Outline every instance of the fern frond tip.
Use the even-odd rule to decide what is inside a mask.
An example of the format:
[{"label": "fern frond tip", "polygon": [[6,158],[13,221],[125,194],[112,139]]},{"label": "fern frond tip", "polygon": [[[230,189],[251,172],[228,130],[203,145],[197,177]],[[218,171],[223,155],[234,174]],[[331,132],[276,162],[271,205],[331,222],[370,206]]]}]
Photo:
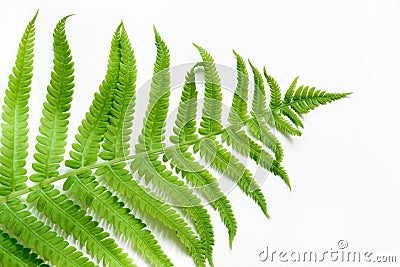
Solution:
[{"label": "fern frond tip", "polygon": [[39,11],[39,9],[37,9],[33,18],[32,21],[35,21],[38,15]]}]

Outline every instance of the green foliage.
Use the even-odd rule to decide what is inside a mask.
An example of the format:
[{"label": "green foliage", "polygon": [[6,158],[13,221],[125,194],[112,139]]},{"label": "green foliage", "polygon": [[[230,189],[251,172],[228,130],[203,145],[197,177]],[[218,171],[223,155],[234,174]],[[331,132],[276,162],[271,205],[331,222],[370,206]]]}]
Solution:
[{"label": "green foliage", "polygon": [[2,118],[4,122],[1,126],[1,134],[0,165],[0,195],[8,195],[12,192],[26,188],[27,172],[25,168],[26,162],[28,143],[28,132],[27,123],[29,107],[27,105],[31,88],[33,65],[33,52],[35,29],[36,14],[28,24],[21,39],[15,64],[10,75],[2,109]]},{"label": "green foliage", "polygon": [[16,239],[12,238],[6,233],[0,231],[0,261],[3,266],[21,266],[34,267],[36,266],[47,267],[47,265],[43,264],[43,260],[37,258],[36,254],[30,252],[30,249],[24,247],[20,244],[18,244]]},{"label": "green foliage", "polygon": [[[213,266],[214,231],[209,213],[203,200],[216,210],[227,229],[231,248],[237,229],[237,223],[229,201],[214,172],[230,179],[260,207],[265,216],[269,218],[265,197],[250,171],[230,149],[279,177],[290,187],[289,177],[282,165],[284,153],[281,143],[273,133],[274,128],[285,135],[300,135],[303,127],[303,115],[318,107],[346,97],[349,93],[329,93],[304,85],[299,86],[297,77],[283,95],[277,81],[263,69],[263,74],[249,61],[254,83],[253,96],[250,111],[247,103],[250,90],[250,79],[246,61],[234,51],[237,62],[237,83],[226,127],[223,122],[222,109],[223,94],[218,69],[210,53],[198,45],[194,45],[202,60],[194,65],[187,73],[172,134],[169,138],[173,145],[166,146],[166,128],[171,88],[170,55],[168,46],[154,28],[157,53],[146,112],[142,127],[132,124],[135,113],[137,72],[135,56],[126,29],[121,21],[113,35],[106,74],[81,124],[69,153],[70,159],[64,160],[70,112],[74,86],[74,66],[65,28],[68,15],[59,21],[53,33],[53,67],[42,112],[32,165],[33,173],[28,173],[25,165],[28,152],[28,103],[33,73],[33,51],[37,13],[27,26],[20,43],[15,64],[10,75],[2,109],[0,161],[0,266],[136,266],[122,247],[131,248],[151,266],[175,266],[153,235],[154,224],[175,235],[197,266]],[[196,119],[199,95],[197,81],[199,74],[205,77],[204,103],[198,128]],[[133,155],[129,147],[133,129],[141,131]],[[65,179],[62,191],[54,182]],[[264,81],[269,87],[269,103]],[[34,185],[27,186],[28,177]],[[212,169],[207,169],[203,162],[207,163]],[[71,168],[64,171],[63,166]]]},{"label": "green foliage", "polygon": [[74,73],[72,57],[68,42],[66,38],[65,27],[66,20],[70,16],[67,16],[58,23],[53,33],[54,39],[53,47],[54,53],[54,69],[51,74],[51,78],[50,83],[47,89],[46,101],[43,106],[41,124],[39,127],[40,136],[37,136],[36,152],[34,156],[36,162],[32,166],[36,173],[30,177],[33,182],[42,182],[44,179],[57,176],[59,174],[58,169],[64,158],[68,126],[69,111],[71,104],[74,85]]}]

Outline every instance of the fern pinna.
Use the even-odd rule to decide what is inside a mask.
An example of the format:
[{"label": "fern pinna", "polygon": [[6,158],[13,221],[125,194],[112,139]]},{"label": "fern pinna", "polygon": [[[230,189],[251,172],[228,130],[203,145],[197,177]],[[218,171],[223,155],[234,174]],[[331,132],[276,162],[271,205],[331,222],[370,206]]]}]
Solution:
[{"label": "fern pinna", "polygon": [[[307,86],[299,86],[297,77],[283,96],[278,84],[265,68],[261,70],[233,51],[237,64],[237,85],[234,93],[227,126],[223,127],[221,80],[215,63],[209,52],[195,44],[202,60],[187,71],[172,135],[168,137],[173,145],[167,147],[165,131],[171,88],[170,57],[169,48],[154,28],[157,55],[149,93],[150,97],[141,132],[135,147],[135,153],[130,153],[131,133],[140,126],[133,125],[137,74],[135,56],[123,22],[118,26],[112,39],[107,72],[79,128],[67,160],[64,159],[70,110],[74,87],[74,64],[66,35],[65,26],[68,16],[58,21],[53,34],[54,63],[42,112],[32,165],[33,173],[27,173],[26,162],[28,151],[28,104],[33,74],[33,52],[37,13],[29,23],[20,42],[16,61],[9,79],[2,110],[0,162],[0,262],[2,266],[137,266],[114,235],[120,237],[151,266],[174,266],[151,231],[151,222],[157,221],[168,231],[175,234],[193,260],[195,266],[213,266],[214,235],[209,213],[202,199],[218,212],[227,229],[231,248],[237,229],[237,225],[232,208],[218,181],[216,173],[230,179],[260,207],[265,216],[269,218],[265,197],[251,173],[235,154],[246,157],[283,180],[290,189],[288,174],[282,166],[283,147],[272,132],[273,128],[285,135],[301,135],[302,116],[317,107],[346,97],[349,93],[329,93]],[[204,76],[205,88],[201,119],[198,126],[196,118],[199,94],[196,81],[200,75]],[[254,80],[253,98],[248,100],[250,79],[249,70]],[[54,187],[54,182],[64,180],[63,188]],[[65,173],[59,172],[62,165],[70,168]],[[207,170],[203,162],[212,168]],[[33,185],[27,186],[28,178]],[[105,223],[109,231],[102,228]]]}]

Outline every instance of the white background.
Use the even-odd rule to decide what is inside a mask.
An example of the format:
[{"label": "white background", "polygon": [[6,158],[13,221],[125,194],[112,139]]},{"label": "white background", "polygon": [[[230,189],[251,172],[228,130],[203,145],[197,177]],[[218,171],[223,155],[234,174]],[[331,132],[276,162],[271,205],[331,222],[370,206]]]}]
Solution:
[{"label": "white background", "polygon": [[[284,164],[291,176],[293,191],[289,192],[281,180],[271,175],[262,185],[272,219],[267,221],[255,204],[236,189],[229,195],[239,226],[232,252],[228,246],[227,232],[216,213],[211,212],[215,229],[216,241],[214,255],[215,266],[382,266],[372,263],[364,265],[332,263],[285,264],[260,262],[257,255],[268,246],[274,250],[299,251],[322,251],[336,249],[338,240],[347,240],[351,251],[371,251],[381,255],[396,255],[400,262],[400,214],[398,210],[400,178],[398,173],[400,144],[399,133],[399,115],[400,30],[400,0],[323,1],[319,0],[243,1],[74,1],[0,1],[0,85],[2,95],[7,85],[7,78],[15,59],[18,43],[26,24],[38,8],[35,66],[30,116],[30,136],[34,138],[52,64],[52,30],[59,19],[68,14],[77,14],[68,21],[67,30],[75,63],[76,84],[70,128],[73,134],[104,75],[112,33],[119,22],[123,20],[135,50],[138,68],[138,87],[150,78],[155,54],[152,25],[156,26],[170,48],[172,65],[196,61],[199,57],[191,43],[196,42],[211,52],[217,63],[234,67],[235,62],[231,49],[235,49],[258,66],[266,66],[285,89],[296,75],[300,75],[300,82],[331,91],[355,93],[349,98],[319,109],[306,116],[303,136],[283,143],[286,153]],[[175,247],[165,247],[176,266],[191,266],[191,259]],[[168,246],[175,244],[164,242]]]}]

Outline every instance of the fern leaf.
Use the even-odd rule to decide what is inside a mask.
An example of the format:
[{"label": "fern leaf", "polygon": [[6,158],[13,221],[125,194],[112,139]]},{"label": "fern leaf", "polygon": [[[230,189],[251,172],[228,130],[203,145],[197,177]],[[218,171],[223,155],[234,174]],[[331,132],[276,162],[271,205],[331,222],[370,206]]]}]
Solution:
[{"label": "fern leaf", "polygon": [[286,93],[285,94],[283,102],[284,104],[288,104],[292,98],[298,82],[299,77],[297,76],[293,81],[289,87]]},{"label": "fern leaf", "polygon": [[249,60],[249,64],[252,70],[254,78],[254,90],[252,104],[252,112],[254,113],[254,117],[258,120],[263,120],[267,115],[268,117],[269,112],[266,107],[266,95],[264,83],[263,78],[260,72]]},{"label": "fern leaf", "polygon": [[281,178],[289,188],[291,191],[291,186],[289,177],[288,177],[287,173],[281,165],[283,158],[283,150],[282,146],[277,138],[272,134],[270,130],[265,124],[259,123],[258,119],[254,119],[250,120],[247,124],[250,135],[251,135],[273,151],[276,159],[272,161],[272,165],[270,166],[269,171]]},{"label": "fern leaf", "polygon": [[266,109],[265,102],[266,104],[265,88],[262,76],[259,70],[249,62],[250,66],[251,66],[254,78],[254,92],[252,104],[252,113],[254,116],[254,118],[248,122],[247,126],[251,135],[261,142],[267,147],[273,151],[277,162],[281,162],[283,158],[283,149],[279,141],[271,132],[268,126],[263,122],[265,117],[267,122],[269,122],[271,112]]},{"label": "fern leaf", "polygon": [[98,227],[98,222],[95,221],[89,216],[85,214],[87,213],[72,201],[68,199],[66,195],[62,194],[51,185],[49,185],[40,190],[32,192],[28,197],[27,201],[31,203],[35,202],[38,211],[42,212],[45,216],[50,218],[53,223],[59,225],[68,235],[72,235],[79,242],[81,247],[85,246],[88,252],[94,257],[103,262],[104,266],[135,266],[125,253],[118,246],[113,239],[109,237],[109,233],[105,232],[102,228]]},{"label": "fern leaf", "polygon": [[[265,92],[262,77],[259,71],[250,63],[254,76],[255,89],[253,101],[253,113],[256,117],[251,120],[248,119],[247,110],[247,103],[248,83],[242,81],[248,81],[248,75],[245,62],[240,55],[234,52],[237,62],[238,81],[230,112],[230,118],[233,118],[234,114],[240,114],[241,120],[246,121],[250,134],[255,138],[260,141],[268,148],[274,152],[275,158],[274,160],[269,153],[247,136],[247,134],[242,130],[235,131],[230,129],[222,134],[221,138],[234,148],[238,152],[243,155],[248,156],[264,168],[270,171],[276,175],[282,178],[289,188],[291,188],[289,178],[286,172],[280,164],[283,158],[283,149],[280,143],[270,131],[268,127],[262,122],[263,113],[268,111],[264,108]],[[231,119],[230,123],[235,123],[236,120]]]},{"label": "fern leaf", "polygon": [[261,209],[267,218],[271,218],[270,217],[267,211],[265,198],[262,192],[259,187],[255,182],[253,177],[249,170],[234,156],[220,144],[217,142],[213,142],[210,140],[204,140],[200,146],[200,153],[203,158],[208,162],[219,172],[223,174],[237,184],[245,194],[252,198]]},{"label": "fern leaf", "polygon": [[249,117],[247,112],[248,106],[247,107],[248,91],[249,79],[245,61],[243,59],[236,51],[233,51],[237,61],[236,69],[237,71],[237,85],[235,90],[233,99],[232,101],[231,110],[229,114],[228,121],[232,124],[234,124],[246,121]]},{"label": "fern leaf", "polygon": [[59,174],[58,169],[64,157],[67,134],[68,119],[69,117],[70,102],[72,101],[74,73],[72,57],[65,31],[65,25],[68,15],[58,22],[53,34],[54,40],[53,46],[54,54],[54,67],[51,76],[50,84],[47,89],[46,101],[43,106],[41,122],[39,129],[40,134],[37,138],[36,151],[34,157],[36,161],[32,166],[37,173],[33,174],[30,179],[35,182],[42,182],[45,178],[54,177]]},{"label": "fern leaf", "polygon": [[[139,160],[137,159],[133,162],[131,167],[133,171],[138,171],[139,176],[144,176],[148,184],[151,180],[152,185],[160,190],[164,201],[168,202],[175,206],[180,207],[190,215],[194,222],[196,229],[200,236],[205,251],[203,251],[211,262],[212,247],[214,240],[212,226],[210,222],[210,217],[205,208],[201,206],[200,201],[186,185],[169,171],[165,170],[166,168],[160,161],[152,159],[145,159]],[[197,266],[205,266],[203,261],[204,255],[200,258],[194,258],[195,262]],[[194,256],[200,253],[197,253],[192,256]]]},{"label": "fern leaf", "polygon": [[[170,57],[168,47],[154,27],[157,53],[150,93],[150,99],[135,154],[129,155],[135,105],[136,75],[136,61],[127,33],[122,22],[113,35],[106,74],[80,126],[68,160],[64,162],[64,156],[74,83],[74,65],[65,32],[66,17],[60,20],[54,31],[54,65],[42,113],[32,166],[34,173],[29,176],[25,167],[28,150],[28,101],[31,90],[36,13],[25,29],[6,91],[2,111],[0,162],[0,266],[38,266],[47,267],[46,263],[56,266],[90,267],[96,265],[92,260],[103,266],[136,266],[110,235],[115,234],[125,237],[137,252],[152,266],[169,267],[173,264],[144,223],[148,218],[159,222],[175,233],[192,257],[197,267],[213,266],[214,233],[209,214],[197,195],[203,196],[219,214],[229,233],[230,248],[238,227],[231,206],[215,178],[193,155],[198,154],[215,170],[231,180],[262,209],[263,213],[269,218],[265,197],[248,169],[224,147],[229,146],[238,153],[254,160],[258,165],[281,177],[290,188],[289,177],[282,165],[283,151],[281,144],[271,132],[274,128],[285,135],[301,135],[302,115],[318,107],[346,97],[348,93],[330,93],[308,86],[297,86],[298,78],[294,79],[282,100],[282,92],[276,80],[263,69],[264,76],[250,63],[255,85],[250,115],[247,110],[249,77],[244,59],[233,50],[237,63],[237,85],[228,119],[230,126],[224,128],[222,124],[222,92],[219,75],[212,56],[203,48],[194,44],[202,59],[187,74],[171,140],[174,146],[165,148],[165,128],[170,96]],[[200,67],[205,73],[205,97],[199,129],[196,124],[197,102],[198,93],[195,82],[195,71]],[[106,232],[89,214],[94,214],[113,228]],[[66,178],[63,194],[53,183]],[[269,86],[271,99],[267,104],[263,78]],[[133,171],[145,180],[143,184],[133,178]],[[59,170],[62,164],[73,169],[63,173]],[[31,203],[36,212],[32,213],[25,203]],[[28,178],[36,184],[28,188],[26,182]],[[133,212],[146,216],[143,221],[135,216]],[[83,255],[83,250],[90,256],[90,260]],[[66,240],[76,243],[71,247]],[[46,221],[39,219],[42,214]],[[133,160],[128,166],[127,160]]]},{"label": "fern leaf", "polygon": [[[203,48],[195,44],[194,45],[199,52],[201,56],[203,61],[205,80],[205,95],[203,108],[202,113],[202,119],[200,123],[199,133],[203,135],[209,134],[213,132],[218,132],[222,130],[221,120],[222,104],[222,94],[221,90],[220,81],[214,61],[210,54]],[[210,138],[215,138],[215,136],[211,136]]]},{"label": "fern leaf", "polygon": [[[107,131],[104,135],[103,150],[99,156],[104,160],[110,160],[127,155],[129,147],[129,136],[131,132],[135,101],[136,63],[132,47],[125,29],[122,23],[120,44],[121,54],[121,64],[120,68],[119,79],[112,103],[110,114],[110,121],[107,127]],[[160,247],[152,234],[147,230],[143,229],[145,225],[139,220],[129,213],[129,209],[123,208],[123,204],[115,197],[108,199],[113,195],[104,187],[98,186],[94,180],[87,191],[95,192],[94,200],[92,204],[93,209],[114,225],[117,230],[121,232],[133,242],[135,248],[141,253],[155,266],[172,266],[171,262]],[[104,171],[112,171],[117,173],[121,170],[119,166],[114,165]],[[102,169],[97,171],[102,174]]]},{"label": "fern leaf", "polygon": [[142,152],[149,151],[153,149],[162,149],[162,141],[165,139],[164,134],[165,131],[164,126],[167,116],[170,92],[170,75],[169,70],[170,58],[169,51],[165,43],[161,38],[161,37],[154,27],[157,51],[156,62],[155,60],[154,71],[150,91],[150,97],[146,113],[146,117],[144,119],[144,126],[142,129],[142,133],[139,137],[139,143],[135,147],[137,152]]},{"label": "fern leaf", "polygon": [[273,151],[277,162],[281,162],[283,158],[283,149],[279,141],[271,132],[268,126],[264,123],[265,119],[268,123],[271,112],[266,108],[266,99],[265,88],[262,76],[259,70],[249,61],[253,73],[254,79],[254,93],[252,103],[252,113],[254,116],[247,124],[250,134],[258,140],[262,142],[266,147]]},{"label": "fern leaf", "polygon": [[285,134],[301,136],[301,132],[298,127],[304,128],[300,116],[309,112],[319,106],[324,105],[343,98],[349,95],[351,93],[329,93],[320,90],[316,90],[315,87],[304,86],[300,86],[296,89],[298,77],[296,77],[285,94],[283,101],[281,99],[281,92],[279,86],[273,77],[268,74],[264,67],[264,75],[266,78],[271,89],[271,98],[270,105],[273,117],[273,121],[269,122],[276,127],[276,129]]},{"label": "fern leaf", "polygon": [[120,51],[119,47],[120,41],[120,36],[121,24],[115,32],[111,44],[111,48],[108,63],[108,67],[105,79],[103,81],[99,87],[99,93],[95,93],[93,102],[81,124],[78,129],[80,133],[76,135],[76,143],[74,143],[70,152],[71,159],[66,161],[66,166],[75,169],[95,163],[98,159],[98,154],[100,149],[100,145],[107,127],[113,96],[117,86],[118,78],[118,74],[120,66]]},{"label": "fern leaf", "polygon": [[304,126],[301,120],[295,112],[291,109],[287,107],[282,107],[281,109],[282,115],[286,116],[296,127],[299,127],[304,128]]},{"label": "fern leaf", "polygon": [[186,75],[180,103],[178,109],[178,111],[173,130],[174,134],[170,138],[171,142],[176,144],[184,142],[188,142],[193,141],[198,139],[196,132],[196,123],[197,101],[198,93],[196,89],[195,78],[195,65]]},{"label": "fern leaf", "polygon": [[[101,142],[104,138],[104,133],[106,132],[113,98],[117,85],[119,77],[119,72],[121,60],[120,49],[121,28],[122,24],[120,24],[117,28],[112,38],[107,71],[105,78],[99,87],[99,93],[95,93],[92,103],[86,115],[78,129],[79,133],[75,137],[77,142],[72,145],[72,149],[70,152],[70,159],[65,162],[66,166],[72,168],[77,169],[94,163],[98,160],[98,156]],[[63,186],[64,191],[68,191],[77,179],[85,179],[91,174],[90,170],[77,175],[68,177]],[[85,204],[90,205],[92,200],[90,192],[83,191],[78,193],[85,196]]]},{"label": "fern leaf", "polygon": [[280,106],[281,102],[281,90],[278,84],[274,78],[268,74],[265,67],[263,69],[264,75],[270,88],[271,97],[270,104],[270,108],[273,109]]},{"label": "fern leaf", "polygon": [[195,187],[198,191],[204,195],[206,200],[211,204],[213,208],[219,212],[221,218],[228,230],[230,247],[232,247],[232,243],[236,233],[237,225],[229,200],[224,195],[218,186],[217,180],[213,177],[211,173],[207,170],[191,156],[191,153],[187,151],[187,147],[182,149],[181,150],[175,149],[169,149],[165,151],[167,158],[171,160],[171,165],[175,167],[177,171],[181,173],[182,177],[186,179],[191,186]]},{"label": "fern leaf", "polygon": [[[196,229],[204,246],[205,255],[212,265],[212,247],[214,243],[212,225],[210,221],[210,217],[206,209],[200,205],[200,201],[186,185],[169,171],[166,171],[166,167],[154,155],[149,157],[144,157],[140,159],[135,159],[131,166],[133,171],[138,171],[139,176],[144,176],[147,183],[151,183],[159,189],[166,198],[167,201],[170,201],[187,212],[193,220]],[[161,149],[164,145],[164,126],[167,116],[170,91],[170,81],[169,64],[170,60],[169,51],[165,43],[155,29],[155,35],[157,51],[157,55],[154,69],[154,73],[150,91],[150,98],[143,129],[142,134],[139,138],[139,143],[136,147],[137,152],[145,152],[152,149]],[[198,266],[203,266],[204,263],[202,258],[193,258]]]},{"label": "fern leaf", "polygon": [[352,93],[330,93],[320,90],[316,90],[315,87],[300,86],[295,92],[292,99],[288,100],[287,105],[290,107],[299,115],[305,114],[316,108],[321,105],[324,105],[343,98],[351,94]]},{"label": "fern leaf", "polygon": [[[145,228],[145,224],[130,213],[130,209],[124,207],[124,203],[118,201],[118,197],[114,195],[103,186],[100,186],[92,175],[73,184],[72,190],[78,191],[83,190],[92,192],[92,202],[90,207],[101,217],[105,219],[108,223],[112,225],[118,233],[122,233],[124,237],[131,241],[133,246],[137,252],[150,262],[154,266],[173,266],[170,260],[165,254],[150,231]],[[106,168],[98,168],[97,175],[105,180],[107,184],[112,184],[115,191],[119,190],[123,196],[129,195],[131,207],[144,213],[149,213],[153,215],[159,212],[161,213],[165,211],[155,208],[159,203],[155,203],[147,200],[150,198],[143,196],[143,189],[135,190],[138,185],[131,181],[136,187],[127,187],[133,185],[126,181],[129,184],[125,187],[120,185],[119,181],[120,167],[116,165]],[[165,214],[153,217],[157,219],[164,219],[167,217],[169,221],[171,213],[166,212]],[[186,230],[186,227],[179,230],[182,231]],[[122,172],[127,171],[122,168]],[[188,232],[186,236],[191,235]],[[177,225],[182,226],[179,222]]]},{"label": "fern leaf", "polygon": [[[227,131],[223,132],[221,136],[223,142],[227,142],[234,150],[243,155],[251,158],[265,169],[269,170],[273,163],[273,157],[259,145],[249,138],[244,130],[239,130],[228,128]],[[235,56],[237,60],[237,84],[232,102],[231,109],[228,120],[231,123],[238,123],[238,120],[233,118],[236,116],[240,117],[239,125],[243,124],[244,122],[249,123],[249,117],[247,113],[248,87],[248,74],[244,60],[239,54],[234,51]],[[271,150],[275,152],[275,145],[274,145]]]},{"label": "fern leaf", "polygon": [[18,199],[13,199],[5,204],[0,205],[0,222],[7,230],[11,231],[25,243],[28,247],[32,249],[44,259],[57,266],[76,267],[88,267],[95,265],[85,257],[83,257],[81,252],[77,251],[74,247],[68,246],[68,242],[65,241],[42,222],[33,217],[24,204]]},{"label": "fern leaf", "polygon": [[[266,207],[265,197],[254,180],[249,170],[234,156],[222,146],[219,142],[215,141],[215,135],[208,139],[205,139],[200,143],[195,144],[194,149],[196,153],[200,149],[200,154],[212,167],[238,184],[242,191],[253,199],[260,207],[266,216],[269,217]],[[216,131],[221,131],[222,127],[220,123],[221,109],[222,104],[220,96],[221,94],[221,88],[219,76],[213,60],[209,53],[199,46],[195,46],[199,51],[203,61],[208,63],[204,65],[204,69],[206,85],[206,89],[202,117],[203,128],[199,128],[199,133],[203,135],[207,135]],[[207,120],[208,114],[214,114],[213,120]],[[213,109],[212,113],[210,113],[210,109]],[[207,83],[209,88],[207,90]],[[215,125],[212,127],[209,125]]]},{"label": "fern leaf", "polygon": [[[47,102],[44,103],[42,123],[39,129],[42,135],[38,137],[37,152],[34,158],[38,161],[32,165],[37,172],[31,179],[36,182],[41,182],[45,179],[58,175],[58,167],[63,158],[69,113],[70,103],[72,99],[73,78],[72,59],[68,45],[65,32],[65,22],[68,17],[64,17],[57,25],[54,32],[54,69],[48,90],[47,97]],[[69,235],[71,235],[80,242],[81,247],[86,246],[88,252],[106,265],[117,266],[134,266],[127,257],[117,245],[102,228],[97,227],[98,223],[92,220],[91,216],[87,216],[85,211],[68,199],[66,195],[62,194],[51,185],[47,185],[40,190],[33,191],[27,198],[28,202],[34,202],[38,210],[51,219],[53,223],[58,225]]]},{"label": "fern leaf", "polygon": [[[34,25],[37,15],[37,13],[28,25],[22,38],[13,72],[10,76],[9,88],[6,92],[5,103],[2,116],[5,122],[2,126],[2,134],[1,167],[0,172],[2,177],[5,175],[9,176],[5,185],[1,177],[0,179],[5,188],[0,191],[6,193],[19,190],[25,187],[24,181],[26,181],[25,158],[27,154],[27,128],[28,110],[27,103],[29,96],[32,73],[33,44],[34,38]],[[95,266],[86,258],[82,257],[82,253],[78,252],[72,247],[67,247],[69,244],[60,237],[48,227],[31,215],[26,206],[18,199],[15,198],[4,204],[0,205],[0,222],[10,231],[21,238],[22,241],[32,248],[46,260],[51,261],[54,265],[69,266]]]},{"label": "fern leaf", "polygon": [[20,244],[18,244],[16,239],[12,238],[6,233],[0,230],[0,261],[2,266],[10,266],[33,267],[37,267],[35,266],[44,267],[48,267],[47,265],[43,264],[43,260],[39,259],[35,253],[31,253],[31,249],[25,248]]},{"label": "fern leaf", "polygon": [[134,210],[139,210],[157,220],[170,229],[176,232],[177,235],[195,259],[200,259],[204,258],[204,253],[202,245],[189,226],[171,206],[161,200],[157,197],[148,189],[139,185],[133,178],[130,172],[124,168],[126,164],[122,163],[120,164],[109,167],[99,168],[96,174],[103,177],[104,181],[111,187],[127,199],[130,199],[130,205]]},{"label": "fern leaf", "polygon": [[12,70],[12,74],[9,77],[8,87],[5,94],[4,103],[2,110],[2,118],[4,122],[1,124],[1,128],[0,169],[0,195],[8,195],[12,192],[26,188],[25,182],[27,178],[25,169],[28,145],[28,130],[27,126],[28,114],[28,100],[31,88],[33,65],[33,50],[35,35],[35,22],[37,17],[37,13],[28,24],[22,37],[20,42],[15,65]]},{"label": "fern leaf", "polygon": [[104,135],[103,150],[100,155],[103,160],[108,160],[124,156],[129,154],[129,145],[128,140],[132,130],[131,130],[134,111],[135,99],[136,75],[136,62],[132,48],[127,33],[122,23],[121,25],[121,38],[120,42],[121,52],[121,63],[119,73],[119,80],[115,92],[110,112],[110,121],[107,127],[107,131]]},{"label": "fern leaf", "polygon": [[[165,156],[172,161],[171,163],[192,186],[199,189],[206,199],[211,204],[213,208],[219,211],[221,219],[228,229],[230,248],[237,230],[237,225],[229,200],[223,194],[220,189],[216,180],[200,163],[196,162],[188,151],[188,147],[179,145],[179,148],[165,150]],[[188,73],[186,77],[180,104],[179,104],[177,117],[175,121],[174,135],[170,137],[171,141],[176,144],[180,144],[188,141],[197,140],[196,129],[197,95],[195,80],[194,66]]]}]

